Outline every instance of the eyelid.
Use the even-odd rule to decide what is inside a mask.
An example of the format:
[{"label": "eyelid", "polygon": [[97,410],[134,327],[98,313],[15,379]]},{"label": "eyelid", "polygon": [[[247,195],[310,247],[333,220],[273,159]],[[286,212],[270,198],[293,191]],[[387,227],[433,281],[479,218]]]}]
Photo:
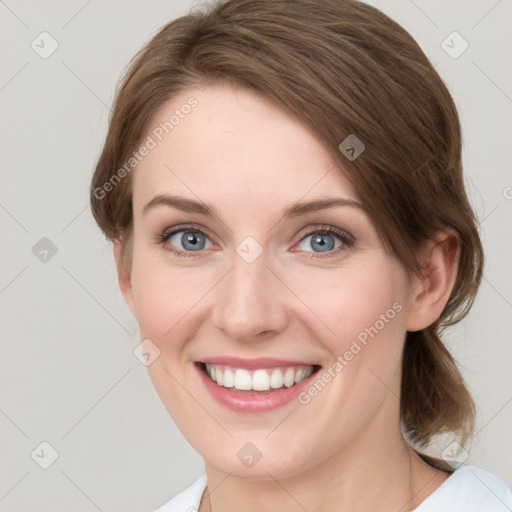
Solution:
[{"label": "eyelid", "polygon": [[210,230],[200,225],[193,223],[184,223],[180,224],[174,225],[157,234],[155,242],[169,252],[180,257],[199,257],[204,256],[204,250],[194,251],[184,251],[168,244],[170,238],[175,234],[182,231],[184,232],[188,231],[201,233],[210,240],[212,244],[217,245],[212,239]]},{"label": "eyelid", "polygon": [[[299,238],[292,248],[292,252],[303,253],[302,258],[306,258],[310,260],[316,260],[320,261],[332,258],[339,257],[344,252],[352,248],[355,244],[355,237],[346,231],[330,225],[316,225],[306,228],[306,233],[302,232]],[[294,248],[309,236],[316,233],[327,234],[339,239],[341,245],[329,251],[319,252],[302,250]]]},{"label": "eyelid", "polygon": [[[306,228],[306,232],[301,232],[299,238],[293,243],[293,247],[309,236],[316,233],[327,234],[337,237],[342,242],[342,246],[330,251],[316,253],[313,251],[291,251],[294,252],[306,252],[312,257],[328,257],[336,254],[341,250],[354,246],[355,239],[351,234],[344,230],[330,225],[311,225]],[[199,232],[208,238],[214,245],[218,245],[211,238],[211,231],[207,228],[195,223],[185,223],[172,226],[163,231],[161,234],[157,235],[157,243],[164,245],[169,241],[170,237],[179,232],[184,231]],[[169,252],[174,253],[180,256],[199,256],[206,250],[192,251],[185,251],[178,249],[165,247]]]},{"label": "eyelid", "polygon": [[185,223],[181,224],[177,224],[165,229],[158,237],[167,239],[173,234],[180,231],[196,231],[201,233],[209,237],[211,236],[211,232],[209,229],[202,226],[198,224],[192,223]]},{"label": "eyelid", "polygon": [[346,245],[352,246],[355,242],[355,237],[346,231],[342,229],[329,225],[316,225],[310,226],[306,229],[306,233],[301,233],[300,238],[298,238],[294,245],[295,245],[303,240],[308,236],[315,233],[323,233],[332,235],[337,237]]}]

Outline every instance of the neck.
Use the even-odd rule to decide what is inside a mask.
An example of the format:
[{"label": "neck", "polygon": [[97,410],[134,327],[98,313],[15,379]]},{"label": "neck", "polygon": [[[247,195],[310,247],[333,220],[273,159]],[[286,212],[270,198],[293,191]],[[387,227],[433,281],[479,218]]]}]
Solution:
[{"label": "neck", "polygon": [[242,503],[245,512],[254,512],[264,510],[270,512],[286,510],[303,509],[309,512],[378,511],[396,510],[402,512],[413,510],[448,478],[449,474],[431,467],[415,453],[404,439],[398,421],[390,429],[388,417],[381,422],[377,421],[366,432],[362,432],[345,447],[333,453],[331,457],[299,474],[283,478],[274,477],[270,468],[267,474],[270,478],[262,480],[243,479],[222,472],[209,464],[205,465],[208,483],[208,487],[199,512],[234,512],[239,510]]}]

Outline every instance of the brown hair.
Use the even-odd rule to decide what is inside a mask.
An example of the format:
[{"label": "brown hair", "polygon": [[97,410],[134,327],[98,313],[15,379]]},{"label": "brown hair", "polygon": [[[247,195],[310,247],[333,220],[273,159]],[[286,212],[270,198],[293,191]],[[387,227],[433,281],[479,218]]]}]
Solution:
[{"label": "brown hair", "polygon": [[[91,183],[91,206],[95,219],[109,240],[120,239],[129,271],[132,235],[131,180],[128,174],[105,194],[105,186],[143,141],[152,118],[165,101],[182,91],[211,83],[228,82],[260,92],[271,99],[311,130],[342,168],[368,210],[386,246],[411,273],[420,271],[419,249],[442,230],[449,228],[457,232],[461,244],[457,280],[440,320],[422,331],[407,333],[402,368],[401,414],[404,429],[412,443],[424,447],[436,433],[450,432],[460,435],[462,445],[473,432],[475,407],[458,368],[439,337],[441,329],[460,320],[470,309],[482,276],[483,254],[474,215],[465,193],[461,161],[461,129],[456,107],[444,82],[409,33],[376,8],[354,0],[224,0],[207,5],[165,25],[134,58],[117,91],[106,140]],[[351,161],[338,147],[352,133],[366,146],[363,154]]]}]

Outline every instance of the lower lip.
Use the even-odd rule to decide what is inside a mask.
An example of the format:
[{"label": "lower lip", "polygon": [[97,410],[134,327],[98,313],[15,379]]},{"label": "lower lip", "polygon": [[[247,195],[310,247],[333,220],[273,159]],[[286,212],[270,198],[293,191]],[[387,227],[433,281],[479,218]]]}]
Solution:
[{"label": "lower lip", "polygon": [[219,385],[209,378],[203,370],[200,364],[196,363],[195,366],[198,373],[207,390],[216,401],[222,405],[236,412],[253,413],[264,413],[278,408],[294,400],[300,392],[309,385],[310,381],[318,372],[315,372],[299,383],[279,391],[261,392],[257,394],[246,393],[243,391],[232,391],[233,388],[227,388]]}]

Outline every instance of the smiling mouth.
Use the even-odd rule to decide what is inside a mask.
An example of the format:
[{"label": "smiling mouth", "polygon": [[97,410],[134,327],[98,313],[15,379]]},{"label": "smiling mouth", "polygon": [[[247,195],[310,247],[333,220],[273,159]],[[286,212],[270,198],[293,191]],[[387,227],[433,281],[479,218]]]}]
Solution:
[{"label": "smiling mouth", "polygon": [[298,384],[315,373],[320,369],[320,365],[307,365],[252,369],[238,368],[219,364],[197,363],[202,371],[214,382],[221,387],[228,388],[232,391],[250,394],[257,394],[273,392],[277,392],[294,386]]}]

